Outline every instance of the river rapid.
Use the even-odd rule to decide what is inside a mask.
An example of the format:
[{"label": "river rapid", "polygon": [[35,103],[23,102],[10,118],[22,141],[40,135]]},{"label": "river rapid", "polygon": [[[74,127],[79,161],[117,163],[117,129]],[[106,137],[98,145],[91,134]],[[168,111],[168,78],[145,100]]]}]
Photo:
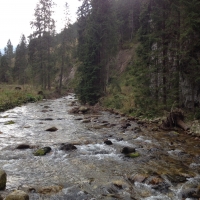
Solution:
[{"label": "river rapid", "polygon": [[[45,100],[36,103],[32,103],[0,113],[0,168],[4,170],[7,174],[7,183],[6,190],[1,192],[2,196],[6,196],[10,192],[16,189],[23,190],[28,193],[31,200],[97,200],[101,199],[110,200],[118,199],[153,200],[180,200],[184,199],[199,200],[200,190],[200,142],[183,133],[162,131],[155,129],[149,129],[134,121],[130,121],[125,117],[104,111],[94,114],[69,114],[71,109],[78,104],[73,93],[65,97],[54,100]],[[123,147],[134,147],[140,156],[134,158],[130,158],[121,153]],[[47,147],[51,147],[52,151],[44,156],[34,156],[34,153],[38,148]],[[61,143],[69,143],[74,144],[78,149],[69,151],[60,150]],[[28,144],[31,148],[22,150],[16,149],[19,144]],[[58,130],[54,132],[48,132],[47,129],[55,126]],[[105,139],[111,140],[112,145],[107,145],[104,143]],[[129,125],[124,128],[124,123]]]}]

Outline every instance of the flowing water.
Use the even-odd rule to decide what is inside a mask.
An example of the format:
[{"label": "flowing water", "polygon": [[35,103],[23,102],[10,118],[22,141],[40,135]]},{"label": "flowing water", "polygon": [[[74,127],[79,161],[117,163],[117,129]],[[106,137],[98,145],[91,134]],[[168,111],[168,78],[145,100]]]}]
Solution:
[{"label": "flowing water", "polygon": [[[198,199],[200,191],[200,142],[183,133],[178,134],[174,132],[150,131],[133,121],[128,122],[130,126],[124,128],[122,124],[128,119],[108,112],[103,111],[97,114],[70,114],[69,112],[72,107],[70,104],[76,100],[72,93],[66,97],[54,100],[46,100],[36,103],[29,104],[9,110],[0,114],[0,168],[6,171],[7,175],[7,183],[6,190],[2,192],[3,197],[16,188],[28,192],[30,199],[68,200],[123,199],[127,200],[131,199],[142,200],[161,200]],[[123,147],[134,147],[141,156],[134,158],[129,158],[120,152]],[[34,152],[39,148],[50,146],[52,151],[44,156],[34,156]],[[61,143],[73,143],[78,149],[71,151],[66,151],[60,150]],[[31,148],[22,150],[16,149],[19,144],[29,144]],[[49,132],[44,130],[55,126],[58,130],[54,132]],[[110,145],[104,144],[104,139],[109,139],[114,144]]]}]

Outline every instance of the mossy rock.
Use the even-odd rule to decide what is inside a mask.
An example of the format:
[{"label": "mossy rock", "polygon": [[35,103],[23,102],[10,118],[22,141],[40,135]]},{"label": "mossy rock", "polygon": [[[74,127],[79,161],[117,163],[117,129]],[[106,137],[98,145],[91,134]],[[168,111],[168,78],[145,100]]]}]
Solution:
[{"label": "mossy rock", "polygon": [[10,125],[15,124],[15,122],[11,120],[12,121],[5,122],[4,125]]},{"label": "mossy rock", "polygon": [[134,153],[136,152],[135,148],[131,147],[123,147],[123,150],[122,148],[121,153],[125,154],[129,154]]},{"label": "mossy rock", "polygon": [[0,190],[4,190],[6,187],[7,175],[4,170],[0,170]]},{"label": "mossy rock", "polygon": [[43,156],[50,152],[51,150],[51,148],[49,147],[46,147],[39,149],[36,151],[34,153],[35,156]]},{"label": "mossy rock", "polygon": [[139,157],[141,155],[137,152],[133,153],[127,154],[127,157],[134,158]]}]

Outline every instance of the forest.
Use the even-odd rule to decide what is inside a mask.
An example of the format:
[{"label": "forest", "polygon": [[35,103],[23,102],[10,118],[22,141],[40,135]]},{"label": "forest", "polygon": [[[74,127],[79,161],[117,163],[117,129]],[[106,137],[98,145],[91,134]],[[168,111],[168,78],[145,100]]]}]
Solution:
[{"label": "forest", "polygon": [[[82,0],[82,4],[77,11],[78,21],[71,25],[68,13],[68,6],[66,1],[66,22],[60,34],[55,32],[55,21],[52,17],[54,2],[50,0],[39,0],[35,9],[34,20],[29,23],[34,31],[27,39],[23,34],[15,50],[9,39],[3,53],[0,53],[0,84],[34,85],[42,90],[57,90],[61,95],[63,90],[74,90],[81,103],[93,105],[99,102],[108,107],[121,110],[129,114],[140,115],[144,113],[151,116],[163,110],[169,110],[176,107],[190,110],[196,118],[200,119],[200,11],[200,2],[196,0],[88,0]],[[131,50],[132,56],[122,73],[116,68],[117,62],[116,57],[120,51],[126,52]],[[71,81],[67,80],[73,68],[75,75]]]}]

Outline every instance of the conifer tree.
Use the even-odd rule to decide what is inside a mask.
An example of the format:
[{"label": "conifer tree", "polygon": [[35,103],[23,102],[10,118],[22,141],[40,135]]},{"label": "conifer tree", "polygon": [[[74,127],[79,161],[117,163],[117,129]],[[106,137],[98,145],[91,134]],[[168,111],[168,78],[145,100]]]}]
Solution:
[{"label": "conifer tree", "polygon": [[1,67],[0,71],[1,75],[0,74],[1,78],[1,81],[4,82],[12,82],[12,73],[13,59],[14,55],[13,50],[13,46],[10,40],[10,38],[7,43],[7,45],[4,49],[4,54],[1,59]]},{"label": "conifer tree", "polygon": [[28,81],[27,78],[26,70],[28,66],[27,53],[27,44],[26,39],[24,35],[22,35],[21,38],[20,42],[16,49],[15,56],[15,64],[13,70],[14,80],[18,82],[20,84],[24,84]]},{"label": "conifer tree", "polygon": [[85,103],[95,104],[98,100],[101,95],[105,92],[108,70],[106,66],[110,56],[114,53],[117,48],[116,46],[117,42],[117,32],[115,24],[116,22],[115,16],[112,9],[112,5],[109,0],[105,0],[101,1],[99,0],[87,1],[85,0],[79,10],[79,39],[78,50],[79,58],[82,63],[79,69],[81,75],[81,79],[77,90],[79,95],[80,100]]},{"label": "conifer tree", "polygon": [[[36,6],[35,12],[34,17],[35,15],[35,20],[31,22],[31,27],[36,29],[35,30],[31,36],[31,40],[38,38],[36,39],[40,42],[33,42],[37,52],[34,53],[39,55],[36,57],[39,59],[40,67],[38,73],[39,71],[40,77],[40,83],[42,87],[42,88],[46,89],[46,88],[50,89],[51,87],[51,77],[53,73],[52,74],[53,57],[51,56],[51,52],[50,50],[53,44],[53,37],[55,33],[55,22],[53,18],[52,18],[54,2],[51,0],[39,0],[39,2]],[[31,60],[33,61],[38,63],[38,60]],[[33,48],[31,51],[35,50]],[[37,43],[37,48],[36,46]]]}]

